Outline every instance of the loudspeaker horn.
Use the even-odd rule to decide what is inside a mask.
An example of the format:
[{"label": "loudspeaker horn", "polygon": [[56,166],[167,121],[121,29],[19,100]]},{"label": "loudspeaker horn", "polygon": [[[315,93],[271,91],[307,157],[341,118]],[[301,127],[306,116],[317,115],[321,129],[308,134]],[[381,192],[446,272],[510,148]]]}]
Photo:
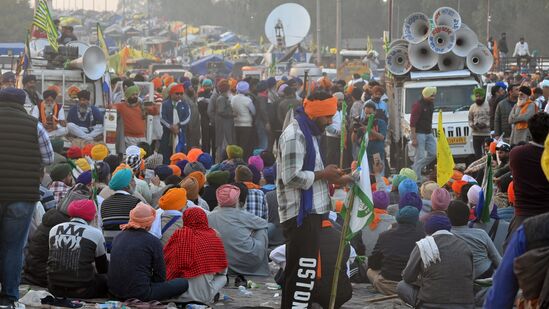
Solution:
[{"label": "loudspeaker horn", "polygon": [[87,78],[91,80],[97,80],[103,76],[106,71],[107,67],[107,61],[104,54],[102,49],[97,46],[91,46],[87,48],[82,57],[74,60],[69,63],[69,68],[76,69],[82,69]]},{"label": "loudspeaker horn", "polygon": [[392,74],[397,75],[403,75],[407,73],[411,70],[412,66],[409,59],[408,55],[408,51],[405,47],[401,46],[396,46],[389,50],[386,57],[386,64],[387,68]]},{"label": "loudspeaker horn", "polygon": [[440,54],[444,54],[449,52],[455,47],[456,43],[456,36],[454,31],[450,27],[444,26],[436,26],[430,33],[427,41],[429,46],[435,53]]},{"label": "loudspeaker horn", "polygon": [[409,42],[416,44],[424,40],[429,36],[430,28],[430,24],[428,16],[420,12],[417,12],[410,15],[404,20],[403,29],[403,38]]},{"label": "loudspeaker horn", "polygon": [[440,71],[444,71],[459,70],[463,69],[465,64],[465,58],[458,56],[452,52],[447,53],[439,55],[438,62],[438,67]]},{"label": "loudspeaker horn", "polygon": [[494,61],[493,57],[489,49],[485,46],[479,43],[476,48],[472,49],[469,53],[466,58],[466,62],[468,69],[472,72],[476,74],[483,74],[488,72],[492,66]]},{"label": "loudspeaker horn", "polygon": [[392,41],[389,46],[389,49],[393,49],[391,48],[398,46],[402,46],[406,48],[407,48],[409,43],[406,40],[402,39],[395,39],[397,40]]},{"label": "loudspeaker horn", "polygon": [[432,68],[437,64],[438,58],[437,54],[429,47],[427,40],[426,40],[416,44],[409,44],[408,49],[408,56],[412,65],[416,68],[420,70],[428,70]]},{"label": "loudspeaker horn", "polygon": [[461,57],[466,57],[472,49],[474,49],[479,44],[478,38],[474,31],[473,31],[463,23],[460,29],[456,31],[456,45],[452,51],[457,55]]},{"label": "loudspeaker horn", "polygon": [[436,10],[433,15],[433,20],[436,26],[449,26],[452,30],[456,31],[461,28],[461,18],[458,12],[452,8],[448,7],[441,7]]}]

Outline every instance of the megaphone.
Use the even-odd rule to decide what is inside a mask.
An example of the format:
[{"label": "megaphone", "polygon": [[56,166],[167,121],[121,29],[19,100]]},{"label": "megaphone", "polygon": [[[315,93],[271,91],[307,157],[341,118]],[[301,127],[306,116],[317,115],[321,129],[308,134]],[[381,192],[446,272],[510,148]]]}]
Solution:
[{"label": "megaphone", "polygon": [[455,32],[456,34],[456,45],[452,51],[457,55],[461,57],[466,57],[471,50],[477,46],[479,42],[476,34],[468,27],[462,23],[461,28]]},{"label": "megaphone", "polygon": [[465,64],[465,59],[461,57],[458,56],[452,52],[447,53],[439,55],[438,62],[438,67],[440,71],[444,71],[459,70],[463,69]]},{"label": "megaphone", "polygon": [[407,48],[409,43],[406,40],[402,39],[397,39],[393,41],[389,44],[389,50],[393,48],[393,47],[400,46]]},{"label": "megaphone", "polygon": [[106,71],[107,65],[107,61],[104,53],[102,49],[97,46],[91,46],[87,48],[82,57],[71,61],[69,64],[69,68],[76,69],[82,69],[86,77],[91,80],[97,80],[103,76]]},{"label": "megaphone", "polygon": [[428,16],[419,12],[417,12],[410,15],[404,20],[403,29],[403,38],[409,42],[416,44],[424,40],[428,37],[430,28],[430,24]]},{"label": "megaphone", "polygon": [[429,47],[427,40],[426,40],[416,44],[409,44],[408,49],[408,56],[412,65],[416,68],[420,70],[428,70],[432,68],[437,64],[438,58],[437,54]]},{"label": "megaphone", "polygon": [[461,18],[458,12],[452,8],[448,7],[441,7],[434,12],[433,16],[433,20],[436,26],[449,26],[452,30],[456,31],[461,28]]},{"label": "megaphone", "polygon": [[403,75],[409,72],[412,67],[408,57],[408,51],[405,47],[401,46],[396,46],[388,51],[386,58],[386,64],[387,68],[392,74],[397,75]]},{"label": "megaphone", "polygon": [[476,74],[483,74],[489,71],[493,64],[494,60],[492,55],[489,49],[485,46],[479,43],[476,48],[472,49],[469,53],[466,58],[466,62],[468,69],[472,72]]},{"label": "megaphone", "polygon": [[440,54],[444,54],[450,51],[455,47],[456,41],[456,36],[454,31],[450,27],[444,26],[436,26],[430,33],[428,38],[428,42],[429,46],[435,53]]}]

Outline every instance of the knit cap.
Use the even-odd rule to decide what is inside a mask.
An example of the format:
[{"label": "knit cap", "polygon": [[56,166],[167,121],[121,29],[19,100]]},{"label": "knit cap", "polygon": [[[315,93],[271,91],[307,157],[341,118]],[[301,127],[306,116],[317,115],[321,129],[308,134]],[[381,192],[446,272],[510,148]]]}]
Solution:
[{"label": "knit cap", "polygon": [[52,181],[61,181],[71,174],[71,166],[67,163],[59,163],[54,166],[51,171],[50,174]]},{"label": "knit cap", "polygon": [[445,230],[450,231],[452,226],[452,225],[449,219],[446,215],[437,213],[437,214],[431,216],[426,222],[424,226],[426,234],[431,235],[437,231],[441,230]]},{"label": "knit cap", "polygon": [[228,207],[226,206],[232,207],[237,205],[239,201],[240,192],[239,188],[233,185],[227,184],[220,186],[216,191],[216,195],[217,201],[220,207]]},{"label": "knit cap", "polygon": [[449,204],[451,200],[451,196],[449,192],[446,189],[442,188],[438,188],[433,191],[433,192],[431,196],[432,209],[434,210],[445,211],[448,207]]},{"label": "knit cap", "polygon": [[80,218],[86,221],[91,221],[95,218],[96,212],[96,207],[93,201],[88,199],[84,199],[82,200],[75,200],[71,202],[67,208],[67,213],[70,217],[75,218]]},{"label": "knit cap", "polygon": [[108,149],[105,145],[101,144],[96,144],[91,150],[91,158],[95,161],[101,161],[105,159],[109,154],[109,150]]},{"label": "knit cap", "polygon": [[235,170],[235,181],[238,182],[251,182],[253,179],[253,175],[251,171],[248,167],[243,165],[239,165]]},{"label": "knit cap", "polygon": [[388,206],[390,201],[389,199],[389,195],[387,192],[383,191],[376,191],[372,193],[374,208],[381,209],[386,209]]},{"label": "knit cap", "polygon": [[159,200],[158,205],[161,209],[166,210],[181,210],[186,206],[187,202],[187,191],[183,188],[171,188],[165,192]]},{"label": "knit cap", "polygon": [[398,185],[399,196],[401,197],[410,192],[413,192],[417,194],[419,193],[418,187],[416,182],[410,179],[406,178]]}]

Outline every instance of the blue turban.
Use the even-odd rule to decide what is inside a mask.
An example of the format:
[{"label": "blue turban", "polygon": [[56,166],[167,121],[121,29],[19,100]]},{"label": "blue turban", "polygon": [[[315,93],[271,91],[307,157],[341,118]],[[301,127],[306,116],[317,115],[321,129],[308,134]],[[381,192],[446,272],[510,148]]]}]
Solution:
[{"label": "blue turban", "polygon": [[431,235],[437,231],[441,230],[445,230],[450,231],[452,226],[450,221],[448,217],[446,215],[440,214],[435,214],[429,218],[425,224],[424,229],[425,227],[425,232],[429,235]]},{"label": "blue turban", "polygon": [[411,224],[415,224],[418,222],[419,216],[419,211],[415,208],[411,206],[405,206],[405,207],[399,210],[396,215],[396,221],[400,224],[404,224],[406,223]]},{"label": "blue turban", "polygon": [[263,172],[263,176],[267,184],[274,184],[276,177],[276,165],[272,165],[274,166],[264,168]]},{"label": "blue turban", "polygon": [[77,177],[76,182],[77,183],[87,185],[91,184],[92,179],[92,175],[91,171],[87,171],[82,173]]},{"label": "blue turban", "polygon": [[13,87],[10,87],[0,90],[0,101],[9,102],[13,102],[17,103],[24,104],[26,99],[26,95],[24,90],[18,89]]},{"label": "blue turban", "polygon": [[109,183],[109,187],[113,190],[121,190],[129,187],[130,184],[133,176],[133,172],[130,169],[127,168],[120,170],[114,174]]},{"label": "blue turban", "polygon": [[276,80],[274,77],[269,77],[266,81],[268,88],[271,88],[275,86],[277,81]]},{"label": "blue turban", "polygon": [[166,165],[160,165],[154,169],[155,173],[159,178],[162,181],[164,181],[167,177],[172,175],[173,173],[172,169]]},{"label": "blue turban", "polygon": [[206,170],[208,170],[212,167],[213,161],[213,160],[212,156],[208,153],[202,153],[198,158],[198,162],[199,162],[203,165]]},{"label": "blue turban", "polygon": [[417,194],[419,193],[418,187],[416,182],[410,179],[404,179],[398,186],[399,196],[402,198],[406,193],[413,192]]}]

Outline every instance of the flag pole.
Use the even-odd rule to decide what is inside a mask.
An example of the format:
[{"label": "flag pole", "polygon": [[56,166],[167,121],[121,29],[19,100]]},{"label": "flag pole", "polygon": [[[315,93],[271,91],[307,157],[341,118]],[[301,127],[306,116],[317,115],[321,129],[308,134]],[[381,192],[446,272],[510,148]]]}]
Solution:
[{"label": "flag pole", "polygon": [[341,113],[341,124],[340,131],[341,129],[340,140],[340,155],[339,166],[342,170],[343,168],[343,164],[344,160],[343,156],[346,140],[345,140],[347,132],[346,127],[346,123],[347,105],[345,100],[343,100]]},{"label": "flag pole", "polygon": [[343,256],[345,245],[346,232],[349,227],[350,219],[355,197],[354,190],[354,184],[351,190],[351,195],[349,199],[349,203],[348,210],[346,211],[343,225],[339,244],[338,251],[335,268],[332,281],[331,293],[330,294],[329,309],[334,309],[337,293],[337,289]]}]

